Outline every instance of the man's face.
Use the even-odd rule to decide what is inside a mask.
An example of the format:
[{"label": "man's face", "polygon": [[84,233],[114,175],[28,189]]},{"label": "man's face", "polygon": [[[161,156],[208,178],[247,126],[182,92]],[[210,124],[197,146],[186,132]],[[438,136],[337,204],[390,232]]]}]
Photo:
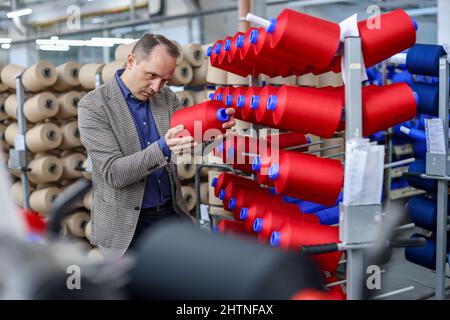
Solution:
[{"label": "man's face", "polygon": [[148,57],[139,59],[141,61],[137,61],[136,56],[132,54],[129,55],[126,68],[128,73],[128,81],[127,86],[135,97],[144,102],[156,93],[158,93],[161,89],[172,77],[176,67],[176,58],[170,56],[167,51],[166,47],[162,45],[157,45]]}]

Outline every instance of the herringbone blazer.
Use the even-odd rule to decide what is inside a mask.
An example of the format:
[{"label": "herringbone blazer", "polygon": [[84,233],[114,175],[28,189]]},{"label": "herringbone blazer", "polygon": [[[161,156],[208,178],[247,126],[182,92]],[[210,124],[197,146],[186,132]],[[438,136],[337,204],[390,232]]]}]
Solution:
[{"label": "herringbone blazer", "polygon": [[[91,213],[91,243],[98,246],[101,252],[107,257],[121,257],[129,247],[135,231],[143,199],[146,177],[151,173],[160,168],[165,168],[169,175],[172,190],[173,208],[180,215],[189,215],[181,193],[180,183],[176,170],[176,165],[164,156],[157,143],[153,143],[142,151],[137,130],[125,99],[115,78],[114,78],[82,98],[78,105],[78,123],[82,142],[92,160],[93,168],[92,176],[94,192],[93,203]],[[168,130],[171,117],[174,111],[182,107],[176,95],[168,87],[164,87],[161,91],[150,98],[149,103],[159,133],[162,138]]]}]

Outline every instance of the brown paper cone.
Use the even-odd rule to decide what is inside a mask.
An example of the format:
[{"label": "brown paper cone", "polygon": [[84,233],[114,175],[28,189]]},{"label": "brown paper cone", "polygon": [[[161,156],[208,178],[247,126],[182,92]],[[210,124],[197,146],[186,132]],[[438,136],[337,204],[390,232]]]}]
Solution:
[{"label": "brown paper cone", "polygon": [[18,131],[18,126],[17,122],[13,122],[6,127],[4,134],[4,138],[7,143],[11,146],[14,147],[15,143],[15,138],[18,134],[19,130]]},{"label": "brown paper cone", "polygon": [[87,212],[83,211],[77,211],[69,216],[65,219],[64,219],[63,223],[67,228],[68,234],[77,237],[85,237],[85,229],[86,225],[90,220],[90,216]]},{"label": "brown paper cone", "polygon": [[61,131],[57,125],[52,123],[43,123],[36,126],[27,131],[26,136],[26,144],[29,150],[34,153],[43,152],[53,149],[57,148],[60,146],[62,139]]},{"label": "brown paper cone", "polygon": [[36,184],[41,183],[45,183],[58,181],[61,177],[63,171],[61,163],[59,159],[53,156],[47,156],[42,158],[32,160],[29,164],[29,169],[32,169],[28,174],[29,179],[31,182]]},{"label": "brown paper cone", "polygon": [[77,116],[77,113],[78,103],[81,99],[83,95],[82,92],[76,91],[70,91],[68,92],[60,95],[58,98],[59,107],[59,111],[56,116],[57,119],[65,120]]},{"label": "brown paper cone", "polygon": [[33,92],[38,92],[43,90],[51,86],[56,82],[57,78],[57,74],[56,70],[53,65],[46,61],[40,61],[28,68],[27,68],[23,74],[22,81],[24,86],[28,91]]},{"label": "brown paper cone", "polygon": [[52,118],[57,114],[59,110],[59,106],[57,98],[55,95],[49,92],[43,92],[33,96],[25,101],[24,106],[24,114],[27,120],[33,123],[40,122],[48,118]]},{"label": "brown paper cone", "polygon": [[209,210],[210,215],[222,216],[227,217],[233,217],[233,213],[229,211],[224,210],[222,206],[211,206],[210,205]]},{"label": "brown paper cone", "polygon": [[297,78],[297,83],[299,86],[310,87],[317,87],[319,83],[319,77],[311,73],[308,73]]},{"label": "brown paper cone", "polygon": [[284,78],[280,77],[271,78],[270,80],[270,84],[273,85],[296,85],[297,81],[297,77],[295,75],[293,76],[288,77]]},{"label": "brown paper cone", "polygon": [[[15,204],[21,207],[25,206],[24,205],[24,202],[22,188],[22,184],[20,181],[16,181],[11,187],[10,192],[14,202],[15,202]],[[30,195],[30,193],[34,191],[34,188],[30,186],[28,195]]]},{"label": "brown paper cone", "polygon": [[89,220],[89,221],[85,226],[85,235],[86,239],[91,240],[91,220]]},{"label": "brown paper cone", "polygon": [[199,67],[193,68],[193,77],[190,83],[188,84],[191,86],[195,86],[206,85],[207,83],[208,62],[208,60],[203,58],[202,63]]},{"label": "brown paper cone", "polygon": [[182,63],[182,62],[184,59],[183,54],[183,50],[180,44],[176,41],[172,41],[172,43],[176,46],[177,46],[179,53],[179,57],[178,55],[177,60],[176,62],[177,66]]},{"label": "brown paper cone", "polygon": [[179,176],[181,180],[188,180],[193,178],[195,174],[196,167],[195,164],[191,164],[179,163],[181,164],[177,164],[177,168],[178,176]]},{"label": "brown paper cone", "polygon": [[[339,153],[344,152],[344,147],[345,143],[344,138],[333,138],[331,139],[324,139],[324,141],[322,145],[322,147],[329,147],[339,145],[341,145],[341,147],[328,150],[321,151],[320,156],[322,157],[326,157]],[[338,160],[343,161],[344,157],[342,156],[338,157],[333,158]]]},{"label": "brown paper cone", "polygon": [[90,211],[92,208],[93,195],[93,191],[92,189],[87,193],[86,193],[83,199],[83,204],[86,209]]},{"label": "brown paper cone", "polygon": [[71,154],[61,158],[61,160],[63,168],[63,172],[62,179],[65,179],[69,180],[78,178],[82,177],[82,172],[78,170],[75,169],[81,167],[83,163],[86,158],[84,154],[78,153],[73,153]]},{"label": "brown paper cone", "polygon": [[195,192],[194,188],[193,188],[189,186],[182,186],[181,189],[182,194],[188,210],[191,211],[195,208],[196,204],[196,199]]},{"label": "brown paper cone", "polygon": [[197,91],[199,92],[193,91],[192,93],[194,100],[194,104],[199,104],[207,100],[207,96],[208,94],[207,90],[203,90],[201,91]]},{"label": "brown paper cone", "polygon": [[227,77],[227,72],[217,68],[211,66],[210,61],[211,60],[207,59],[208,63],[207,78],[207,82],[209,83],[222,85],[226,85],[228,80]]},{"label": "brown paper cone", "polygon": [[115,51],[115,60],[125,60],[129,57],[128,56],[132,51],[136,43],[137,42],[132,42],[134,43],[126,44],[122,44],[117,47]]},{"label": "brown paper cone", "polygon": [[0,75],[1,81],[3,84],[12,89],[16,89],[16,76],[21,73],[26,69],[16,64],[7,64],[2,70]]},{"label": "brown paper cone", "polygon": [[82,65],[74,61],[70,61],[56,67],[57,76],[57,80],[53,86],[53,89],[60,92],[67,91],[76,87],[80,85],[79,75],[79,71]]},{"label": "brown paper cone", "polygon": [[60,126],[62,137],[62,142],[60,146],[61,149],[72,149],[81,146],[80,133],[79,134],[78,124],[76,120],[64,124]]},{"label": "brown paper cone", "polygon": [[17,98],[16,94],[10,94],[6,99],[4,103],[4,110],[5,112],[8,116],[9,117],[13,119],[17,119]]},{"label": "brown paper cone", "polygon": [[176,97],[177,96],[182,106],[185,107],[193,106],[194,104],[194,98],[191,92],[189,91],[179,91],[177,92],[176,93]]},{"label": "brown paper cone", "polygon": [[205,55],[202,48],[203,47],[198,44],[191,44],[183,46],[182,47],[182,51],[184,58],[192,67],[196,68],[200,67],[205,59]]},{"label": "brown paper cone", "polygon": [[85,89],[87,90],[91,90],[95,89],[96,75],[97,73],[101,73],[102,70],[104,66],[104,64],[100,64],[92,63],[93,64],[89,64],[83,65],[80,69],[79,74],[79,78],[81,86]]},{"label": "brown paper cone", "polygon": [[61,192],[60,188],[50,187],[43,189],[34,191],[30,196],[30,207],[36,212],[43,213],[47,213],[50,209],[54,201]]},{"label": "brown paper cone", "polygon": [[200,185],[200,193],[201,203],[206,204],[208,204],[209,200],[209,186],[207,182],[202,182]]},{"label": "brown paper cone", "polygon": [[102,76],[103,82],[106,82],[114,78],[114,76],[117,70],[124,68],[125,68],[126,64],[126,61],[124,60],[120,60],[118,61],[114,61],[110,63],[104,65],[103,69],[102,70]]},{"label": "brown paper cone", "polygon": [[5,104],[7,97],[5,96],[0,96],[0,121],[8,120],[9,116],[6,112],[5,108]]},{"label": "brown paper cone", "polygon": [[340,73],[335,73],[331,71],[327,72],[320,75],[318,75],[318,88],[330,86],[335,87],[341,86],[343,85],[342,74]]},{"label": "brown paper cone", "polygon": [[186,85],[191,82],[191,81],[193,77],[193,70],[191,66],[186,61],[182,61],[176,68],[171,81],[171,84],[177,86],[181,86]]},{"label": "brown paper cone", "polygon": [[249,85],[249,78],[239,76],[233,73],[227,72],[227,84],[230,85]]}]

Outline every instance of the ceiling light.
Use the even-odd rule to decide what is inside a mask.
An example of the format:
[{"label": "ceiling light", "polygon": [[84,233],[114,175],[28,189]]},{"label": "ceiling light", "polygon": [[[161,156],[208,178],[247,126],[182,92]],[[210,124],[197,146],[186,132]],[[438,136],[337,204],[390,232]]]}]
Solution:
[{"label": "ceiling light", "polygon": [[40,50],[47,51],[67,51],[71,48],[69,46],[65,45],[40,45],[39,48]]},{"label": "ceiling light", "polygon": [[18,17],[31,14],[32,13],[32,9],[30,8],[25,8],[27,9],[22,9],[14,11],[12,11],[7,13],[7,17],[10,18]]},{"label": "ceiling light", "polygon": [[1,48],[4,49],[10,49],[11,45],[12,44],[4,43],[2,45],[1,43]]},{"label": "ceiling light", "polygon": [[3,44],[10,44],[12,41],[12,39],[10,38],[0,38],[0,43]]}]

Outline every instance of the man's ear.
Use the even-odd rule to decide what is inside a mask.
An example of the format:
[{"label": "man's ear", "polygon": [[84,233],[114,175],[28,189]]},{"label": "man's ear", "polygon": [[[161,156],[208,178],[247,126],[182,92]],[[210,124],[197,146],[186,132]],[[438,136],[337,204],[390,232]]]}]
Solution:
[{"label": "man's ear", "polygon": [[129,53],[127,58],[127,62],[126,67],[127,69],[131,69],[134,64],[137,64],[137,60],[135,55],[133,53]]}]

